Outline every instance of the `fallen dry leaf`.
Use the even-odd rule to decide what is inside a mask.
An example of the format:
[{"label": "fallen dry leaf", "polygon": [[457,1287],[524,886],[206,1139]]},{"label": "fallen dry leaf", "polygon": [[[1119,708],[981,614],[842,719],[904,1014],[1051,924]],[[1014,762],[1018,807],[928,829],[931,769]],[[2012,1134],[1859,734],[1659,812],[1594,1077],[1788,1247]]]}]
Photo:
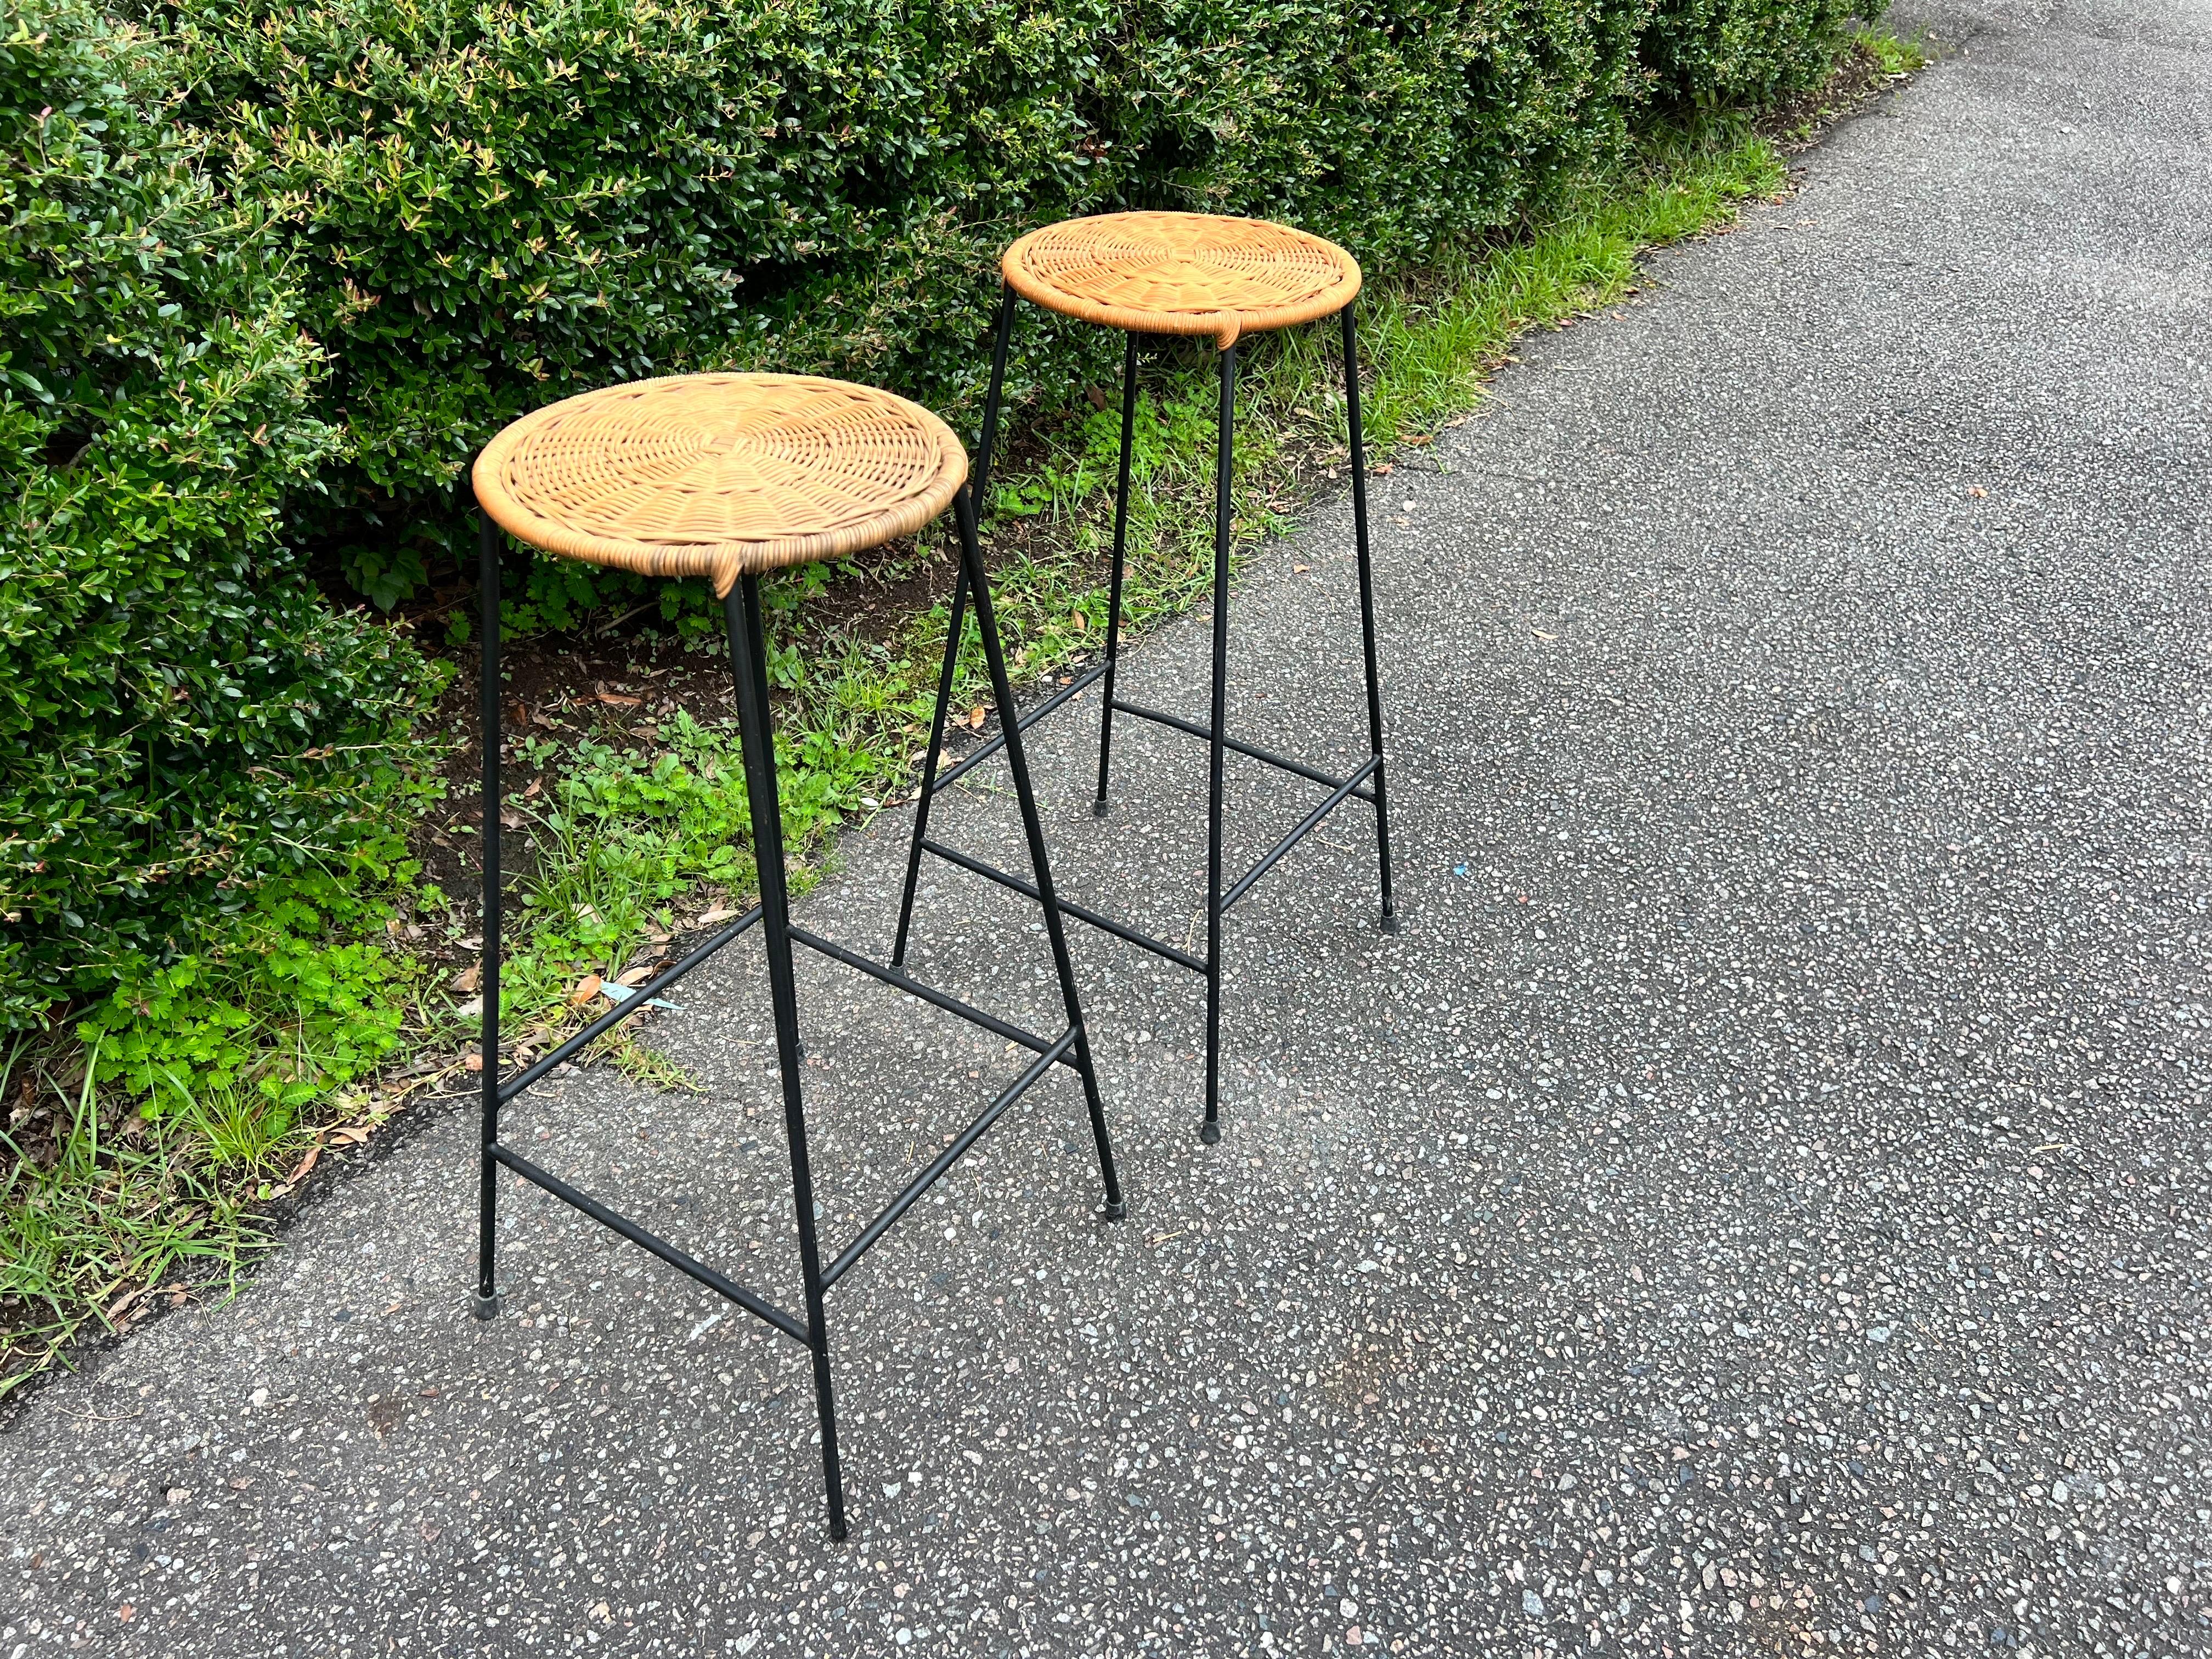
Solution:
[{"label": "fallen dry leaf", "polygon": [[480,1053],[471,1052],[465,1056],[464,1062],[465,1068],[472,1073],[481,1073],[483,1068],[483,1060]]},{"label": "fallen dry leaf", "polygon": [[596,694],[599,701],[612,706],[625,708],[642,707],[642,697],[601,690]]},{"label": "fallen dry leaf", "polygon": [[499,821],[503,827],[511,830],[520,830],[527,821],[520,811],[513,808],[503,807],[499,813]]},{"label": "fallen dry leaf", "polygon": [[1087,615],[1079,610],[1072,613],[1072,623],[1076,632],[1080,633],[1087,632],[1089,625]]},{"label": "fallen dry leaf", "polygon": [[617,976],[617,982],[623,985],[634,988],[643,983],[653,975],[653,969],[648,965],[641,965],[628,969]]},{"label": "fallen dry leaf", "polygon": [[286,1185],[295,1186],[310,1173],[319,1158],[321,1148],[319,1144],[310,1147],[298,1164],[286,1178]]},{"label": "fallen dry leaf", "polygon": [[481,978],[481,963],[471,963],[454,975],[450,983],[451,988],[456,992],[465,994],[476,992],[479,988]]},{"label": "fallen dry leaf", "polygon": [[1386,476],[1391,473],[1395,469],[1393,464],[1386,463],[1376,465],[1371,469],[1372,474],[1376,476]]},{"label": "fallen dry leaf", "polygon": [[355,1145],[365,1143],[370,1137],[370,1130],[362,1126],[342,1126],[328,1132],[326,1139],[335,1145]]},{"label": "fallen dry leaf", "polygon": [[601,975],[591,974],[580,980],[573,989],[568,999],[571,1005],[580,1005],[598,995],[603,984]]},{"label": "fallen dry leaf", "polygon": [[722,906],[717,906],[699,915],[696,926],[702,927],[714,926],[722,922],[736,919],[740,914],[738,910]]},{"label": "fallen dry leaf", "polygon": [[987,716],[987,710],[984,706],[979,705],[971,708],[967,718],[967,723],[971,729],[980,729],[984,723]]},{"label": "fallen dry leaf", "polygon": [[106,1310],[106,1316],[110,1322],[116,1321],[130,1308],[148,1293],[148,1287],[141,1286],[125,1292],[109,1305]]},{"label": "fallen dry leaf", "polygon": [[542,780],[534,779],[523,792],[523,798],[526,799],[537,798],[542,792]]}]

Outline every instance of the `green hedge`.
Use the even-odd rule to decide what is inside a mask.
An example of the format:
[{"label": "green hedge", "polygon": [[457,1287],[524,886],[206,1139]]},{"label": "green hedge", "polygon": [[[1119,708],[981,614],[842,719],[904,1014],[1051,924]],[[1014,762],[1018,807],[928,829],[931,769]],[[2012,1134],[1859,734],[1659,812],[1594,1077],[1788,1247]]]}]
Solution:
[{"label": "green hedge", "polygon": [[[161,10],[191,85],[182,114],[210,138],[241,191],[301,204],[305,310],[333,357],[323,405],[351,441],[333,514],[319,519],[367,590],[389,603],[441,555],[446,492],[471,452],[505,421],[552,398],[612,380],[706,366],[768,366],[836,374],[890,386],[957,416],[974,413],[999,247],[1027,225],[1121,205],[1179,206],[1286,217],[1340,240],[1382,270],[1416,265],[1443,242],[1512,222],[1561,180],[1613,154],[1653,99],[1711,104],[1804,83],[1825,73],[1842,18],[1827,0],[184,0]],[[1096,335],[1030,319],[1021,362],[1033,385],[1070,388],[1110,350]]]},{"label": "green hedge", "polygon": [[1887,0],[1856,5],[1850,0],[1662,0],[1644,32],[1642,52],[1662,97],[1706,110],[1768,100],[1808,87],[1823,74],[1855,15],[1870,19],[1885,10]]},{"label": "green hedge", "polygon": [[204,945],[265,895],[267,877],[339,870],[380,828],[375,813],[398,783],[388,746],[425,683],[426,667],[382,628],[333,611],[300,574],[280,535],[284,500],[341,464],[343,434],[317,405],[324,354],[296,322],[297,299],[283,276],[291,232],[261,205],[229,202],[204,179],[141,76],[174,60],[140,52],[76,0],[35,0],[12,7],[0,46],[0,1027],[33,1022],[51,1006],[140,983]]}]

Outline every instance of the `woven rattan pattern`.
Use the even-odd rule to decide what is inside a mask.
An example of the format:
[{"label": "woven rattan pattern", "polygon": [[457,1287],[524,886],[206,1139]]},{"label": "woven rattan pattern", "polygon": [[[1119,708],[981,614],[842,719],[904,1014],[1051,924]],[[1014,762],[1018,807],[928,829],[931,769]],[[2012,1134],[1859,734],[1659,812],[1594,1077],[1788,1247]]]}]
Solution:
[{"label": "woven rattan pattern", "polygon": [[1267,331],[1336,313],[1358,293],[1363,277],[1356,260],[1340,247],[1310,234],[1264,221],[1175,212],[1127,212],[1067,221],[1041,228],[1018,240],[1001,258],[1004,278],[1015,291],[1041,307],[1101,325],[1138,332],[1212,336],[1224,351],[1243,333]]},{"label": "woven rattan pattern", "polygon": [[884,391],[803,375],[721,374],[647,380],[586,393],[539,410],[504,428],[479,455],[472,476],[480,506],[515,538],[562,556],[659,577],[705,575],[723,595],[741,575],[860,551],[920,529],[942,513],[967,477],[966,453],[951,430],[931,412]]}]

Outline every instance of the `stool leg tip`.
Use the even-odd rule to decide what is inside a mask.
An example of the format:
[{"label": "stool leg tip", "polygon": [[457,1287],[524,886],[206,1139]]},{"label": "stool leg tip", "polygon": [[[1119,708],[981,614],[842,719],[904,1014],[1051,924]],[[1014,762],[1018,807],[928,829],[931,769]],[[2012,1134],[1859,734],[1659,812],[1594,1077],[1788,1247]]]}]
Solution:
[{"label": "stool leg tip", "polygon": [[499,1293],[495,1291],[489,1295],[479,1292],[472,1292],[471,1299],[471,1311],[472,1318],[481,1322],[494,1319],[499,1312]]},{"label": "stool leg tip", "polygon": [[1103,797],[1099,797],[1091,803],[1091,811],[1094,817],[1103,818],[1108,815],[1109,808],[1108,800]]},{"label": "stool leg tip", "polygon": [[1104,1205],[1102,1211],[1103,1218],[1108,1221],[1119,1221],[1126,1218],[1127,1212],[1127,1201],[1115,1201]]},{"label": "stool leg tip", "polygon": [[1380,930],[1386,934],[1395,935],[1400,932],[1400,918],[1395,912],[1386,912],[1380,917],[1379,923]]},{"label": "stool leg tip", "polygon": [[1209,1146],[1218,1144],[1221,1138],[1221,1130],[1218,1121],[1211,1118],[1203,1122],[1199,1132],[1201,1142]]}]

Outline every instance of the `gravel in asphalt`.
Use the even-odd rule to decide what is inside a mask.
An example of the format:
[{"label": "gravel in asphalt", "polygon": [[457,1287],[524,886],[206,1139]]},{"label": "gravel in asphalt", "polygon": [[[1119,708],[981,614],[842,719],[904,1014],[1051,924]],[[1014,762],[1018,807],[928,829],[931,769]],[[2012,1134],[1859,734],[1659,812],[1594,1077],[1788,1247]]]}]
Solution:
[{"label": "gravel in asphalt", "polygon": [[[2212,524],[2212,9],[2191,3],[1919,6],[1956,52],[1803,158],[1803,188],[1736,231],[1662,256],[1639,304],[1528,345],[1486,410],[1376,488],[1404,931],[1375,927],[1371,821],[1343,811],[1234,917],[1223,1144],[1199,1146],[1199,982],[1087,931],[1074,937],[1131,1198],[1126,1222],[1103,1223],[1079,1096],[1065,1077],[1042,1085],[832,1297],[854,1538],[825,1540],[804,1356],[660,1265],[529,1189],[506,1194],[504,1317],[468,1319],[474,1125],[454,1109],[310,1209],[245,1295],[159,1322],[85,1375],[42,1389],[0,1437],[0,1655],[971,1654],[2173,1654],[2212,1650],[2212,1355],[2208,1355],[2208,524]],[[558,1078],[513,1115],[523,1149],[793,1305],[787,1176],[757,961],[734,951],[683,988],[653,1033],[708,1089],[663,1095],[599,1072]],[[1018,1063],[1004,1047],[818,963],[804,965],[824,1230],[841,1239]],[[1197,916],[1199,746],[1131,727],[1111,817],[1087,812],[1091,702],[1038,733],[1038,769],[1066,890],[1179,933]],[[1358,753],[1346,508],[1258,556],[1235,603],[1238,729],[1336,765]],[[942,867],[925,904],[926,970],[997,1008],[1050,1017],[1044,953],[1018,904]],[[896,815],[860,834],[803,913],[821,932],[882,947],[903,850]],[[1190,618],[1146,642],[1128,676],[1151,701],[1200,708],[1207,629]],[[1237,767],[1236,845],[1255,852],[1311,798]],[[945,836],[1010,858],[1012,803],[998,784],[950,801]]]}]

